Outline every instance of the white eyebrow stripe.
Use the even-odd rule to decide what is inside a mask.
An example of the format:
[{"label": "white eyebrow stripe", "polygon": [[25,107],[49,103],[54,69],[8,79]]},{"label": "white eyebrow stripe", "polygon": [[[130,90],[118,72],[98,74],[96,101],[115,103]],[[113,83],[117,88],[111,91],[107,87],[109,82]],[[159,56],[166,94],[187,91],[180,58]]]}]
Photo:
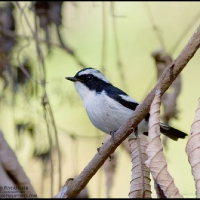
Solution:
[{"label": "white eyebrow stripe", "polygon": [[104,74],[102,74],[98,71],[95,69],[89,69],[82,71],[77,75],[79,76],[84,75],[91,74],[99,79],[103,80],[104,82],[109,83],[109,81],[102,75]]},{"label": "white eyebrow stripe", "polygon": [[104,82],[109,83],[109,82],[100,72],[96,71],[97,72],[93,73],[94,76],[104,81]]},{"label": "white eyebrow stripe", "polygon": [[139,103],[133,99],[129,96],[121,94],[122,95],[118,95],[121,96],[122,99],[130,102]]},{"label": "white eyebrow stripe", "polygon": [[84,70],[77,74],[80,75],[85,75],[93,72],[97,70],[91,69],[88,69]]}]

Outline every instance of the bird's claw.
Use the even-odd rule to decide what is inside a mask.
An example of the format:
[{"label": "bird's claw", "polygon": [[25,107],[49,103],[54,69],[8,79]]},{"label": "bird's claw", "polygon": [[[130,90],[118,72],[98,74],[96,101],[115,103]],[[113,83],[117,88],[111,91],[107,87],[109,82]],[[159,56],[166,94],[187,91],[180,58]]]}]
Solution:
[{"label": "bird's claw", "polygon": [[98,149],[97,147],[97,151],[100,155],[100,149],[102,147],[99,147]]},{"label": "bird's claw", "polygon": [[[100,149],[102,147],[100,147],[96,149],[98,150],[97,151],[99,154],[100,156]],[[102,145],[104,144],[103,142]]]}]

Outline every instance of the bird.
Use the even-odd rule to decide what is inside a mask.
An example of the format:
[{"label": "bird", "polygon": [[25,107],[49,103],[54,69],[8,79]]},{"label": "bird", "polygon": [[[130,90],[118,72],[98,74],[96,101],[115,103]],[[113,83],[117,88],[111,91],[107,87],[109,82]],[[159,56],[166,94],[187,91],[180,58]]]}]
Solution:
[{"label": "bird", "polygon": [[[82,101],[83,105],[92,124],[98,129],[105,133],[110,134],[114,139],[114,134],[126,120],[132,116],[135,110],[139,103],[132,98],[130,96],[120,89],[111,84],[103,74],[99,70],[89,67],[91,68],[84,68],[79,71],[72,77],[64,77],[68,80],[74,82],[74,86]],[[160,122],[160,132],[172,139],[176,141],[180,138],[184,139],[188,135],[181,131],[170,126]],[[136,130],[134,130],[127,138],[136,138],[138,133],[142,133],[148,137],[148,124],[150,116],[149,112],[144,118],[138,125]]]}]

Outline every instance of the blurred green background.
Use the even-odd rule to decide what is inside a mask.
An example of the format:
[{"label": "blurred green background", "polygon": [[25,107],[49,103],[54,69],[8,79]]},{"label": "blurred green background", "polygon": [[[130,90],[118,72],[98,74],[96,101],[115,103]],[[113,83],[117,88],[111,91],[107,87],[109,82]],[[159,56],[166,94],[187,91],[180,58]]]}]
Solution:
[{"label": "blurred green background", "polygon": [[[109,81],[126,92],[140,103],[156,83],[156,70],[154,61],[150,54],[155,50],[162,48],[157,35],[159,33],[165,45],[167,52],[172,54],[173,60],[177,57],[196,29],[199,24],[199,19],[193,20],[200,12],[200,2],[114,2],[115,28],[113,26],[113,15],[110,2],[73,2],[65,2],[62,8],[63,26],[60,30],[65,42],[73,48],[76,54],[85,65],[101,70],[102,62],[103,27],[105,24],[105,74]],[[72,76],[81,69],[73,57],[60,48],[53,46],[50,54],[47,54],[45,45],[41,44],[45,59],[47,91],[58,130],[58,135],[62,156],[62,186],[67,178],[74,177],[80,173],[97,152],[96,148],[101,146],[102,138],[95,138],[70,137],[69,133],[91,136],[104,135],[91,124],[72,83],[66,80],[64,76]],[[26,95],[27,90],[21,88],[13,101],[13,93],[8,90],[5,94],[5,101],[0,101],[0,128],[9,144],[15,152],[20,162],[31,181],[38,195],[42,195],[41,189],[43,184],[43,197],[50,197],[50,175],[42,181],[42,163],[32,157],[35,145],[44,150],[48,144],[46,129],[41,103],[42,89],[38,84],[39,96],[34,95],[30,98]],[[182,83],[182,89],[178,99],[177,107],[180,111],[177,120],[172,120],[171,125],[189,134],[200,94],[200,86],[199,82],[200,70],[199,52],[198,51],[181,73]],[[173,178],[181,194],[185,197],[195,197],[195,185],[186,153],[185,148],[188,138],[175,142],[169,139],[167,146],[164,150],[168,165],[168,169]],[[120,198],[127,197],[130,189],[131,167],[131,161],[126,152],[118,148],[117,170],[114,179],[114,185],[111,192],[111,197]],[[34,69],[33,78],[38,80],[37,76],[39,71],[36,53],[35,44],[32,39],[27,45],[27,40],[22,38],[13,53],[13,63],[17,63],[17,59],[20,48],[26,45],[20,53],[20,58],[26,57],[30,58]],[[90,197],[106,197],[105,175],[100,169],[88,184],[88,188]],[[35,124],[35,131],[38,135],[35,144],[30,136],[25,133],[22,137],[19,148],[16,148],[15,121],[31,122]],[[20,11],[16,8],[15,12],[17,21],[17,34],[31,35],[29,27]],[[58,162],[54,161],[54,196],[58,191]],[[28,7],[24,9],[33,28],[33,15]],[[52,26],[50,33],[51,41],[58,43],[55,30]],[[121,60],[124,80],[121,79],[117,64]],[[174,52],[174,46],[187,29],[187,32]],[[105,9],[105,19],[104,24],[102,8],[104,3]],[[156,196],[152,180],[152,198]],[[39,34],[40,38],[44,38],[44,34],[40,29]],[[32,80],[34,87],[33,94],[36,89],[36,83]],[[30,2],[25,3],[19,2],[22,7]],[[0,88],[2,88],[2,80],[0,80]],[[117,38],[117,45],[115,35],[116,30]],[[118,46],[119,53],[117,52],[116,45]]]}]

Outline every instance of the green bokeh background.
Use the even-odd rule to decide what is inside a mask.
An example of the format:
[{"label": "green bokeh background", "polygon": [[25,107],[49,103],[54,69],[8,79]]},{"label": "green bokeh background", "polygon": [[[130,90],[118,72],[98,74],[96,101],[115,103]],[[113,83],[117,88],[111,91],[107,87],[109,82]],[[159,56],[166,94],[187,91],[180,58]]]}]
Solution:
[{"label": "green bokeh background", "polygon": [[[110,7],[110,2],[104,2],[106,9],[106,57],[105,66],[106,70],[105,74],[109,81],[116,86],[122,89],[140,103],[156,83],[156,69],[151,54],[154,50],[162,48],[153,28],[147,7],[147,2],[115,2],[115,14],[119,16],[115,18],[117,35],[120,54],[125,80],[125,87],[122,83],[117,65],[116,43],[115,43],[111,12]],[[54,47],[50,55],[45,57],[45,61],[47,76],[47,90],[57,126],[74,133],[94,136],[102,133],[96,130],[90,122],[72,83],[65,80],[65,76],[73,76],[81,67],[75,62],[74,58],[61,49]],[[70,3],[64,4],[62,12],[63,14],[63,27],[61,31],[65,41],[72,46],[78,56],[87,67],[101,68],[102,43],[103,37],[102,26],[102,2],[78,2],[76,8]],[[200,2],[148,2],[154,22],[158,29],[162,37],[168,52],[172,52],[173,47],[181,35],[200,10]],[[180,111],[178,115],[178,120],[172,120],[171,125],[189,134],[191,125],[192,124],[200,95],[200,86],[199,82],[200,70],[199,52],[197,52],[188,64],[181,74],[182,82],[182,89],[178,99],[177,107]],[[62,159],[62,185],[69,177],[74,177],[80,173],[96,153],[96,148],[101,146],[101,140],[83,139],[77,139],[75,142],[59,129],[59,141],[61,145]],[[38,125],[38,129],[45,131],[42,110],[39,97],[29,100],[28,103],[24,103],[24,96],[27,94],[23,94],[16,99],[16,107],[14,108],[0,104],[0,127],[3,131],[6,139],[12,148],[15,149],[15,143],[13,119],[23,119],[27,118],[31,119]],[[164,150],[168,165],[168,169],[174,180],[181,194],[185,197],[195,197],[195,185],[186,153],[185,148],[188,138],[175,142],[169,139],[167,148]],[[117,148],[118,156],[116,175],[114,179],[114,185],[111,193],[111,197],[123,198],[128,196],[130,188],[131,166],[131,161],[128,155],[121,148]],[[15,152],[21,164],[26,172],[39,196],[41,196],[41,165],[36,161],[31,159],[31,153],[33,148],[31,144],[31,139],[27,135],[21,148]],[[104,174],[101,169],[91,180],[88,184],[90,197],[106,197],[105,178]],[[189,30],[172,56],[175,59],[189,40],[199,24],[199,19]],[[36,53],[34,43],[32,43],[21,52],[21,56],[27,55],[31,57],[35,67],[35,76],[37,76],[37,66]],[[44,197],[50,197],[50,178],[44,179]],[[59,191],[57,185],[58,181],[57,165],[55,162],[55,182],[54,195]],[[58,42],[55,35],[55,30],[51,29],[51,35],[53,42]],[[30,31],[23,18],[22,21],[27,35]],[[18,31],[23,33],[22,25],[18,21]],[[33,15],[28,12],[29,19],[32,25]],[[156,197],[152,181],[152,197]],[[20,45],[24,45],[28,41],[23,40]],[[43,137],[40,142],[43,146]],[[43,37],[42,31],[39,36]],[[13,97],[8,92],[8,96]],[[17,59],[17,50],[15,56]],[[45,51],[45,47],[41,46]]]}]

